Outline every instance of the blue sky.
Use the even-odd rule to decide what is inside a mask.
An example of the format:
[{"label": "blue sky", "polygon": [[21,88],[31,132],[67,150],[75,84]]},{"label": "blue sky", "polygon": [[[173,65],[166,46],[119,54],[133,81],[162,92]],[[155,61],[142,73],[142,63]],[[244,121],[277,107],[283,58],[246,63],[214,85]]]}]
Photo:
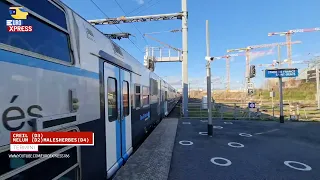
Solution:
[{"label": "blue sky", "polygon": [[[248,0],[203,0],[199,1],[189,0],[188,5],[189,17],[188,21],[189,31],[188,37],[189,55],[188,69],[191,88],[205,88],[205,62],[204,58],[206,54],[205,29],[205,21],[209,19],[210,33],[210,46],[211,56],[221,56],[227,54],[226,49],[240,48],[252,45],[265,44],[279,42],[285,42],[285,36],[277,36],[269,37],[266,35],[270,32],[286,31],[292,29],[309,28],[320,27],[320,1],[316,0],[293,1],[291,0],[270,0],[266,1]],[[149,39],[144,39],[141,34],[145,33],[165,31],[181,28],[181,20],[151,22],[117,25],[124,32],[129,32],[136,37],[131,37],[132,43],[127,38],[116,42],[142,63],[143,61],[143,52],[146,45],[155,46],[159,46],[158,43]],[[126,13],[132,12],[128,16],[173,13],[181,11],[181,0],[116,0]],[[298,33],[292,36],[292,41],[300,40],[303,44],[292,45],[293,60],[307,60],[311,55],[320,54],[320,32],[310,32],[306,33]],[[105,17],[90,0],[61,0],[86,19],[99,19]],[[156,64],[156,73],[175,85],[178,89],[181,85],[181,63],[160,63]],[[240,56],[233,59],[230,65],[231,79],[231,89],[237,89],[240,87],[240,83],[244,80],[245,66],[245,56]],[[118,5],[115,0],[93,0],[103,11],[108,17],[117,17],[125,15]],[[182,48],[182,33],[162,33],[153,35],[154,37],[175,47]],[[225,59],[214,61],[211,66],[212,76],[225,79],[226,69]],[[256,58],[250,64],[260,64],[270,63],[278,57],[275,49],[275,54]],[[97,26],[102,32],[111,33],[115,33],[120,31],[113,25]],[[259,68],[257,76],[254,80],[256,87],[261,85],[263,81],[263,74]],[[286,57],[286,47],[282,45],[281,55],[284,60]],[[218,82],[212,86],[215,88],[224,88],[223,84]],[[259,49],[256,51],[266,51],[270,49]],[[142,5],[137,11],[131,12]],[[307,67],[301,65],[295,67]]]}]

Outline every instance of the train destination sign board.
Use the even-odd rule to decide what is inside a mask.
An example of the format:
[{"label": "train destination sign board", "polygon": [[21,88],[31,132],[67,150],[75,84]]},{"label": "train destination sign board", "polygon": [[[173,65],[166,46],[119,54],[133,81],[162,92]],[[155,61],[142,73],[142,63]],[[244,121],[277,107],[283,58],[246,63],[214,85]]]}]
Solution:
[{"label": "train destination sign board", "polygon": [[296,68],[289,68],[285,69],[266,69],[265,72],[265,78],[271,78],[288,77],[297,77],[298,75],[298,69]]}]

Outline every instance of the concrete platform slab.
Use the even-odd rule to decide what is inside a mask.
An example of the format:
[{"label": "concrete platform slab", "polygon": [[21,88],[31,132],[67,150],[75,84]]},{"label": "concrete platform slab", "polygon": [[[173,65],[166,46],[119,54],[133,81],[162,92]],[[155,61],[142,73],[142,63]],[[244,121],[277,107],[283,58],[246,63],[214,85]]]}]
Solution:
[{"label": "concrete platform slab", "polygon": [[[213,129],[214,134],[212,138],[198,133],[207,131],[207,122],[192,119],[194,120],[184,120],[192,123],[189,125],[183,124],[183,121],[179,122],[170,171],[168,180],[268,180],[320,180],[320,123],[287,122],[281,125],[279,122],[249,121],[238,120],[232,121],[214,121],[212,125],[224,127],[221,129]],[[192,145],[186,146],[180,144],[180,141],[191,141]],[[245,134],[249,134],[252,136],[240,136]],[[232,124],[226,124],[223,122],[232,122]]]},{"label": "concrete platform slab", "polygon": [[129,159],[124,166],[117,173],[114,179],[117,180],[167,180],[169,173],[171,160],[178,122],[178,118],[164,118],[161,122],[156,128],[149,136],[139,148]]}]

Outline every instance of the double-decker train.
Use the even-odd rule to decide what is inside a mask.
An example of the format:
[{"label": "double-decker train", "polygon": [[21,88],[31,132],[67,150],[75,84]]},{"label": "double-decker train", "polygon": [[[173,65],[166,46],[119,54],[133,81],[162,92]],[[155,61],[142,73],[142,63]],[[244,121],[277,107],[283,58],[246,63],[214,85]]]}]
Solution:
[{"label": "double-decker train", "polygon": [[[0,179],[25,180],[65,180],[92,179],[96,180],[110,178],[120,168],[153,128],[173,109],[181,97],[174,88],[154,73],[146,68],[115,43],[60,1],[56,0],[1,0],[0,5],[0,16],[3,23],[7,22],[7,26],[0,26],[0,111],[2,120],[0,127]],[[69,158],[29,158],[23,155],[11,154],[9,146],[10,133],[18,131],[87,131],[94,132],[94,146],[39,146],[39,153],[50,154],[68,154]],[[8,22],[15,22],[16,18],[26,16],[18,25],[32,27],[32,32],[9,32]],[[16,13],[24,13],[22,16]]]}]

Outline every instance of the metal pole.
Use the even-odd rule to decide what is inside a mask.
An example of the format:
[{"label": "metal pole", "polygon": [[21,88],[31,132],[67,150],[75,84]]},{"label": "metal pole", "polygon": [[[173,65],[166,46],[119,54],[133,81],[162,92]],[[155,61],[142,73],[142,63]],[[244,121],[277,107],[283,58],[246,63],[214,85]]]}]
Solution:
[{"label": "metal pole", "polygon": [[189,88],[188,86],[189,89],[188,96],[190,99],[190,96],[191,88],[190,90],[191,87],[189,82]]},{"label": "metal pole", "polygon": [[250,83],[250,64],[249,60],[250,62],[249,55],[249,50],[246,50],[246,79],[245,88],[247,91],[248,87],[248,83]]},{"label": "metal pole", "polygon": [[283,99],[282,84],[282,77],[279,77],[279,89],[280,103],[280,123],[284,123],[283,107]]},{"label": "metal pole", "polygon": [[318,109],[320,109],[320,105],[319,90],[319,67],[317,63],[316,68],[316,82],[317,86],[316,84],[317,92],[316,90],[317,94],[316,96],[317,98],[317,105]]},{"label": "metal pole", "polygon": [[248,83],[250,83],[250,62],[249,55],[249,51],[247,48],[246,53],[246,76],[245,89],[246,93],[245,98],[245,102],[247,102],[248,94]]},{"label": "metal pole", "polygon": [[[273,119],[274,117],[274,97],[272,95],[272,105],[273,115]],[[273,92],[273,91],[272,90],[272,92]]]},{"label": "metal pole", "polygon": [[188,35],[188,31],[187,20],[188,16],[187,7],[187,0],[182,0],[182,43],[183,48],[182,49],[182,57],[183,59],[182,64],[182,68],[183,92],[183,113],[184,117],[188,117]]},{"label": "metal pole", "polygon": [[281,65],[281,60],[280,49],[280,45],[278,45],[278,59],[279,65],[278,65],[280,69]]},{"label": "metal pole", "polygon": [[[206,68],[207,70],[207,98],[208,116],[208,135],[211,136],[212,136],[213,132],[212,117],[212,112],[211,95],[211,75],[210,60],[207,60]],[[206,39],[207,57],[211,56],[210,55],[210,51],[209,38],[209,23],[207,19],[206,22]]]},{"label": "metal pole", "polygon": [[[280,123],[284,123],[283,108],[283,99],[282,84],[282,77],[279,77],[279,91],[280,107]],[[279,68],[281,68],[281,62],[280,49],[280,45],[278,45],[278,56]]]},{"label": "metal pole", "polygon": [[227,82],[226,87],[226,92],[229,92],[230,88],[230,58],[228,55],[226,58],[226,74],[227,80],[226,84]]}]

